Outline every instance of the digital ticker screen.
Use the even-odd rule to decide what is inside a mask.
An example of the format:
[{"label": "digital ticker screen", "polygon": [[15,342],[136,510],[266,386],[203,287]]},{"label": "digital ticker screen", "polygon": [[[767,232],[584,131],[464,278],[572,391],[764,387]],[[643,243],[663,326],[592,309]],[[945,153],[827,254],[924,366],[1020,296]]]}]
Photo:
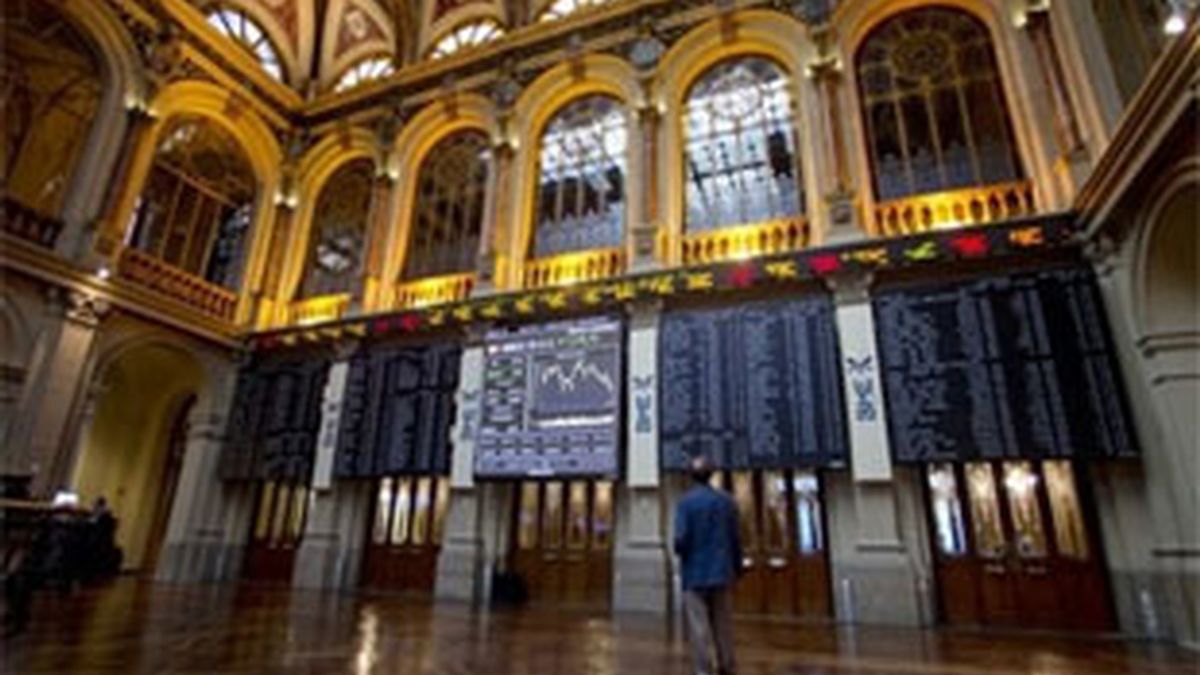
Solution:
[{"label": "digital ticker screen", "polygon": [[520,327],[513,330],[496,330],[486,336],[481,418],[476,441],[475,474],[482,478],[575,476],[617,477],[622,383],[622,354],[623,334],[620,320],[611,316]]}]

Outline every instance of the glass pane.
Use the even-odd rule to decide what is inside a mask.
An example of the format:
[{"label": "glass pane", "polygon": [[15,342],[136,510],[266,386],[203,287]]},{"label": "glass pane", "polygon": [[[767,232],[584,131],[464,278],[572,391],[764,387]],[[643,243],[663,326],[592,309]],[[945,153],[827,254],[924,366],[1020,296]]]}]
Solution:
[{"label": "glass pane", "polygon": [[742,544],[744,550],[751,551],[758,548],[758,533],[753,486],[753,474],[749,472],[733,472],[732,477],[732,494],[738,509]]},{"label": "glass pane", "polygon": [[431,515],[431,499],[432,479],[428,477],[422,477],[416,481],[416,490],[411,541],[412,545],[421,545],[425,543]]},{"label": "glass pane", "polygon": [[402,545],[407,543],[408,539],[410,517],[411,513],[412,491],[411,478],[398,478],[392,518],[391,541],[392,545]]},{"label": "glass pane", "polygon": [[471,271],[476,266],[488,178],[490,156],[489,141],[485,134],[475,131],[464,131],[452,135],[439,142],[425,157],[421,164],[418,183],[421,187],[414,206],[414,216],[420,227],[414,228],[405,257],[403,279],[411,279]]},{"label": "glass pane", "polygon": [[613,486],[611,482],[596,482],[594,486],[594,501],[592,509],[592,549],[608,549],[611,545],[613,521]]},{"label": "glass pane", "polygon": [[442,541],[444,528],[444,524],[450,500],[450,487],[449,480],[443,477],[436,480],[436,497],[430,542],[435,545],[440,545]]},{"label": "glass pane", "polygon": [[1071,466],[1069,462],[1061,460],[1043,462],[1043,470],[1054,527],[1056,545],[1060,556],[1084,560],[1089,556],[1087,537]]},{"label": "glass pane", "polygon": [[272,523],[270,537],[270,541],[273,545],[281,542],[284,536],[284,532],[291,503],[290,498],[290,485],[284,484],[277,488],[277,495],[272,510]]},{"label": "glass pane", "polygon": [[520,501],[518,519],[518,547],[523,550],[534,549],[538,544],[538,502],[539,484],[531,482],[521,483]]},{"label": "glass pane", "polygon": [[272,512],[271,507],[276,484],[272,481],[264,484],[260,490],[256,520],[254,530],[254,539],[259,540],[265,539],[269,533]]},{"label": "glass pane", "polygon": [[685,229],[689,232],[709,230],[725,226],[766,221],[795,214],[803,209],[796,169],[792,106],[788,90],[789,82],[781,69],[769,60],[758,57],[745,57],[722,62],[703,74],[690,89],[683,116],[685,134],[686,202]]},{"label": "glass pane", "polygon": [[624,184],[626,145],[626,116],[621,103],[612,97],[592,94],[569,103],[552,118],[540,140],[539,159],[539,193],[533,247],[533,256],[547,256],[571,251],[618,246],[622,244],[624,212]]},{"label": "glass pane", "polygon": [[1004,480],[1010,513],[1013,522],[1014,536],[1017,554],[1023,558],[1041,558],[1047,555],[1045,532],[1041,515],[1037,492],[1038,476],[1033,472],[1031,462],[1005,462],[1003,466]]},{"label": "glass pane", "polygon": [[356,284],[361,282],[361,268],[367,225],[375,183],[373,162],[369,158],[350,161],[338,169],[325,183],[318,196],[313,221],[307,267],[298,297],[313,297],[330,294],[351,292]]},{"label": "glass pane", "polygon": [[818,479],[815,473],[810,471],[797,471],[793,478],[793,486],[795,505],[797,533],[797,551],[802,554],[815,553],[824,550],[821,496]]},{"label": "glass pane", "polygon": [[563,484],[559,482],[550,482],[545,485],[543,511],[542,538],[543,548],[560,548],[562,541],[563,515]]},{"label": "glass pane", "polygon": [[992,466],[986,463],[967,463],[965,470],[977,555],[984,558],[999,558],[1004,556],[1006,546]]},{"label": "glass pane", "polygon": [[931,465],[928,469],[928,485],[930,490],[932,515],[934,522],[937,551],[944,555],[951,556],[965,555],[967,551],[963,512],[953,465],[945,463]]},{"label": "glass pane", "polygon": [[292,503],[288,533],[288,539],[293,543],[297,542],[302,538],[308,500],[307,501],[308,492],[306,486],[296,486],[292,494]]},{"label": "glass pane", "polygon": [[588,535],[588,516],[587,493],[588,483],[583,481],[576,481],[568,484],[567,532],[566,543],[567,547],[573,549],[581,549],[586,546]]},{"label": "glass pane", "polygon": [[763,515],[765,542],[765,548],[772,551],[786,551],[788,547],[788,519],[787,482],[782,472],[778,471],[774,471],[763,474],[764,510]]},{"label": "glass pane", "polygon": [[385,478],[380,481],[377,493],[377,502],[375,510],[375,517],[372,532],[372,543],[380,545],[385,544],[387,539],[389,518],[393,493],[392,478]]}]

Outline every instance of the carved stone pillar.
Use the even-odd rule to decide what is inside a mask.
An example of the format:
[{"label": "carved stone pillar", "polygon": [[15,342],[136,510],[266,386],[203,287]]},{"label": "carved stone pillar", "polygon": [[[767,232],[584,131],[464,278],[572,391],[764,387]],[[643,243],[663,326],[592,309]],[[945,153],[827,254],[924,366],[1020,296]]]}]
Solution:
[{"label": "carved stone pillar", "polygon": [[1054,116],[1054,129],[1061,160],[1069,164],[1087,162],[1087,150],[1080,128],[1074,104],[1069,93],[1062,62],[1059,56],[1048,3],[1035,1],[1026,13],[1024,27],[1031,40],[1038,62],[1040,72],[1050,97]]},{"label": "carved stone pillar", "polygon": [[627,393],[627,436],[628,461],[616,526],[614,567],[613,606],[616,611],[634,611],[664,614],[671,608],[671,584],[670,560],[664,534],[659,455],[657,402],[659,381],[657,352],[661,302],[642,302],[629,306]]},{"label": "carved stone pillar", "polygon": [[53,289],[49,305],[61,318],[43,332],[26,377],[14,419],[5,441],[4,474],[32,477],[31,491],[34,496],[47,496],[63,484],[69,471],[73,436],[82,408],[82,396],[91,373],[93,346],[97,329],[110,308],[107,300],[74,291]]},{"label": "carved stone pillar", "polygon": [[932,599],[927,571],[918,563],[921,521],[910,506],[920,502],[918,484],[897,472],[892,465],[879,359],[876,349],[876,331],[869,291],[872,278],[868,276],[837,278],[831,284],[834,295],[850,439],[851,469],[848,482],[842,476],[830,481],[829,505],[832,538],[835,607],[839,621],[923,625],[932,619]]},{"label": "carved stone pillar", "polygon": [[100,215],[91,226],[93,231],[90,236],[83,236],[76,242],[63,244],[73,247],[67,254],[79,258],[85,258],[89,255],[88,244],[92,244],[91,251],[94,257],[93,266],[106,265],[115,266],[115,257],[119,251],[127,223],[117,222],[123,205],[131,202],[131,194],[141,187],[130,184],[132,169],[138,150],[146,143],[156,120],[147,109],[141,106],[127,108],[128,121],[114,171],[109,181]]},{"label": "carved stone pillar", "polygon": [[818,94],[829,133],[829,143],[833,167],[831,188],[823,196],[823,205],[826,209],[827,231],[820,234],[817,241],[821,243],[839,243],[861,238],[864,233],[861,225],[847,147],[844,114],[841,97],[843,81],[841,60],[836,52],[832,31],[827,25],[812,30],[814,40],[818,48],[818,56],[807,68]]},{"label": "carved stone pillar", "polygon": [[473,470],[476,432],[480,423],[484,364],[483,340],[487,330],[482,327],[469,328],[461,359],[459,385],[456,397],[456,418],[451,430],[451,442],[453,446],[450,482],[451,493],[445,521],[443,544],[439,555],[435,593],[437,598],[481,603],[487,597],[489,577],[481,511],[486,495],[482,487],[475,483]]},{"label": "carved stone pillar", "polygon": [[376,309],[384,282],[383,271],[390,220],[392,202],[395,195],[396,181],[393,175],[386,171],[379,171],[376,176],[372,190],[371,203],[363,247],[363,265],[361,282],[352,291],[349,313],[353,314],[366,310]]},{"label": "carved stone pillar", "polygon": [[492,293],[496,287],[496,279],[499,239],[506,238],[508,230],[504,221],[511,207],[510,196],[512,188],[512,170],[515,153],[513,146],[508,140],[500,140],[492,145],[488,167],[488,187],[480,236],[476,280],[472,293],[477,295]]},{"label": "carved stone pillar", "polygon": [[641,198],[635,210],[634,221],[629,229],[630,245],[627,249],[630,256],[627,268],[631,271],[641,271],[658,267],[656,252],[656,241],[658,237],[658,199],[659,195],[657,158],[659,129],[661,125],[661,116],[656,106],[649,103],[636,111],[641,139],[640,153],[641,157],[642,191]]}]

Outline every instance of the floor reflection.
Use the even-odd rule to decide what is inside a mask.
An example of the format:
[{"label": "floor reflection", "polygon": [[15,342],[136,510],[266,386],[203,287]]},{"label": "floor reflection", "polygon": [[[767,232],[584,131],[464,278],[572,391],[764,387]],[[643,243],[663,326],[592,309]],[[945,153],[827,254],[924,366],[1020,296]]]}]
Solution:
[{"label": "floor reflection", "polygon": [[[580,610],[541,608],[479,612],[462,605],[436,604],[424,599],[306,592],[230,585],[172,586],[124,579],[109,587],[70,596],[39,596],[30,632],[0,646],[0,663],[5,673],[341,673],[531,674],[606,675],[613,674],[682,675],[688,672],[685,647],[668,621],[642,616],[607,617]],[[736,628],[740,673],[773,673],[1164,673],[1197,672],[1200,656],[1170,646],[1092,636],[1056,636],[953,630],[923,630],[847,627],[765,620],[740,620]]]}]

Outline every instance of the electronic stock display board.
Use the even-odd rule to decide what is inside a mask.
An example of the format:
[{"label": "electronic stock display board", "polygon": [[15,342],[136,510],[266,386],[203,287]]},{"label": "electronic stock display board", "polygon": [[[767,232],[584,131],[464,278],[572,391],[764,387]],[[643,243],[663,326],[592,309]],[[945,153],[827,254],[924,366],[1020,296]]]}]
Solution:
[{"label": "electronic stock display board", "polygon": [[570,476],[615,478],[618,473],[623,370],[622,365],[623,325],[617,317],[603,316],[492,331],[486,337],[480,423],[478,428],[475,451],[475,475],[481,478],[514,478]]}]

